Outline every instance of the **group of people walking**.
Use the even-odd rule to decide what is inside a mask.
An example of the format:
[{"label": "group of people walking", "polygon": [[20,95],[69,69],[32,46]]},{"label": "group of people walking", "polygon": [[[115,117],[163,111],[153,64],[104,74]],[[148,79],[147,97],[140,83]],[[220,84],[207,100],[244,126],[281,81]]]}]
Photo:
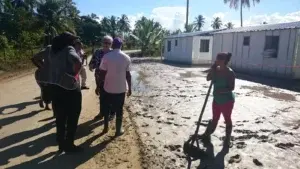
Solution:
[{"label": "group of people walking", "polygon": [[[52,44],[43,49],[33,57],[32,61],[38,68],[35,74],[36,80],[41,88],[41,99],[40,106],[43,107],[43,102],[45,102],[47,110],[52,100],[52,107],[56,123],[56,138],[58,145],[60,151],[71,152],[81,152],[82,148],[74,144],[75,135],[82,106],[82,95],[81,90],[85,89],[89,89],[86,85],[86,71],[83,64],[86,57],[83,51],[80,38],[68,32],[64,32],[53,39]],[[96,86],[95,93],[99,95],[100,105],[100,111],[95,118],[100,119],[104,118],[104,133],[108,132],[110,115],[116,113],[116,137],[123,134],[122,126],[123,108],[126,91],[129,97],[131,94],[131,83],[130,66],[131,62],[130,57],[121,51],[122,43],[122,39],[118,38],[113,39],[109,36],[103,37],[103,49],[99,49],[95,51],[89,65],[91,71],[95,70],[95,76]]]}]

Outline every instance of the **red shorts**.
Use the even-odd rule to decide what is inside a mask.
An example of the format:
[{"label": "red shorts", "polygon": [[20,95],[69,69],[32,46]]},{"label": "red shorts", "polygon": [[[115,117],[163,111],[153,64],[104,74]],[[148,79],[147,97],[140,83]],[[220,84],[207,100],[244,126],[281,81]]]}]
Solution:
[{"label": "red shorts", "polygon": [[231,117],[232,112],[234,105],[234,101],[230,101],[226,103],[222,104],[219,104],[214,101],[213,102],[212,106],[213,112],[213,122],[216,122],[217,123],[220,117],[220,116],[222,112],[223,118],[224,116],[225,123],[229,125],[232,124]]}]

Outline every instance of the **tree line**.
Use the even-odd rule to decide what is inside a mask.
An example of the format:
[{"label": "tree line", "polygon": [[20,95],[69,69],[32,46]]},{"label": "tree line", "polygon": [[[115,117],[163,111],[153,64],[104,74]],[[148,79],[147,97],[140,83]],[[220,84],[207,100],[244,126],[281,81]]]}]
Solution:
[{"label": "tree line", "polygon": [[[36,52],[45,46],[51,43],[52,38],[62,32],[67,31],[74,33],[81,37],[84,44],[88,46],[94,43],[100,43],[101,39],[104,35],[119,36],[123,37],[125,42],[124,49],[142,49],[142,56],[152,56],[159,55],[162,45],[163,37],[172,34],[177,34],[182,32],[181,30],[171,31],[163,28],[161,24],[150,18],[142,17],[135,23],[134,27],[130,27],[130,23],[127,15],[115,16],[106,16],[100,20],[96,14],[84,15],[79,15],[80,12],[77,8],[75,3],[71,0],[0,0],[0,69],[8,69],[12,67],[21,67],[27,64],[30,57]],[[184,32],[201,31],[206,23],[205,19],[201,14],[194,19],[194,22],[186,26]],[[250,6],[249,0],[224,0],[225,3],[230,3],[230,7],[237,9],[240,1],[241,7]],[[219,29],[223,27],[222,19],[217,17],[212,20],[211,25],[213,29]],[[230,22],[223,26],[230,29],[235,26]],[[259,0],[253,0],[253,2],[259,2]],[[242,14],[241,21],[242,23]]]},{"label": "tree line", "polygon": [[74,33],[79,36],[85,45],[89,46],[93,43],[100,43],[104,35],[110,35],[113,37],[120,36],[124,38],[124,48],[129,49],[141,49],[143,54],[147,56],[152,56],[160,54],[160,48],[162,44],[163,36],[167,35],[169,31],[163,28],[160,23],[156,22],[152,19],[141,17],[135,24],[133,28],[130,27],[130,23],[127,15],[115,16],[106,16],[100,20],[96,14],[84,15],[79,15],[80,12],[77,8],[75,3],[71,0],[0,0],[0,69],[8,69],[12,66],[17,67],[21,67],[28,62],[29,58],[36,52],[47,45],[51,44],[52,38],[62,32],[67,31]]}]

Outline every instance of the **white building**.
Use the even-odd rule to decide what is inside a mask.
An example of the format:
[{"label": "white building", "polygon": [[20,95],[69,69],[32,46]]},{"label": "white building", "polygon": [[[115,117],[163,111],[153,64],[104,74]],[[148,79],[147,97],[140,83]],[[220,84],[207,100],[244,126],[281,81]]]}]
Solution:
[{"label": "white building", "polygon": [[215,33],[213,37],[213,51],[212,53],[214,61],[218,52],[232,52],[231,67],[236,71],[263,75],[267,76],[280,77],[294,79],[300,79],[300,67],[296,67],[300,64],[300,40],[300,22],[294,22],[290,23],[274,24],[239,28],[220,31]]},{"label": "white building", "polygon": [[163,56],[165,61],[175,62],[189,64],[210,64],[212,59],[212,50],[213,38],[212,33],[216,32],[218,30],[213,30],[215,31],[204,31],[200,32],[184,33],[176,35],[172,35],[165,38],[164,41],[164,52]]}]

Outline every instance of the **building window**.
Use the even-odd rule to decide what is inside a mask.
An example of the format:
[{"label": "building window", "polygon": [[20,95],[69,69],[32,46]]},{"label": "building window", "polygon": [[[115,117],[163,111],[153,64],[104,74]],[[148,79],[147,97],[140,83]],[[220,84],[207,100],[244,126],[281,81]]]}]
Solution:
[{"label": "building window", "polygon": [[178,40],[175,40],[175,46],[178,46]]},{"label": "building window", "polygon": [[250,37],[249,36],[245,36],[243,42],[243,46],[249,46],[250,44]]},{"label": "building window", "polygon": [[279,36],[266,36],[265,48],[264,55],[264,56],[268,57],[277,58],[279,45]]},{"label": "building window", "polygon": [[200,52],[209,52],[209,46],[210,40],[201,40],[200,43]]},{"label": "building window", "polygon": [[167,47],[167,51],[170,52],[171,50],[171,41],[168,41]]}]

